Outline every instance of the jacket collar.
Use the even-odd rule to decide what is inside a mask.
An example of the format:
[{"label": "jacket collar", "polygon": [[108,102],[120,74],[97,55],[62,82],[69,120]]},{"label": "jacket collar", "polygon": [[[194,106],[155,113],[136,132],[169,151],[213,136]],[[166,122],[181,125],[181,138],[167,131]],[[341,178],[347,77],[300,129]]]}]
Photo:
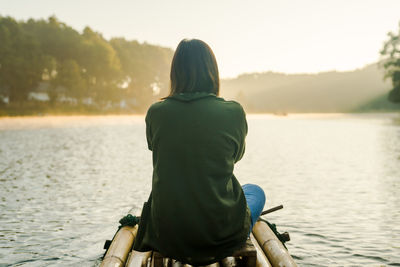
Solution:
[{"label": "jacket collar", "polygon": [[209,97],[217,97],[215,94],[207,92],[192,92],[188,93],[183,93],[175,94],[171,96],[165,97],[165,99],[172,99],[184,102],[189,102],[204,98]]}]

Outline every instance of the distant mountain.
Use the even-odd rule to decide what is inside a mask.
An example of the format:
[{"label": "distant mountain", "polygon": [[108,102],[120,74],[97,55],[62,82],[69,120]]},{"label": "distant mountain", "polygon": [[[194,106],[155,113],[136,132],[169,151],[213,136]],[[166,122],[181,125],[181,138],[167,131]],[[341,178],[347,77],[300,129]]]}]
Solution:
[{"label": "distant mountain", "polygon": [[228,99],[233,99],[239,101],[243,105],[247,112],[295,113],[304,112],[348,112],[358,110],[367,103],[369,103],[387,93],[391,88],[390,82],[384,82],[382,71],[378,68],[377,64],[372,64],[363,68],[352,71],[340,72],[333,71],[314,74],[286,74],[270,72],[245,74],[239,76],[233,79],[226,79],[221,81],[221,95]]}]

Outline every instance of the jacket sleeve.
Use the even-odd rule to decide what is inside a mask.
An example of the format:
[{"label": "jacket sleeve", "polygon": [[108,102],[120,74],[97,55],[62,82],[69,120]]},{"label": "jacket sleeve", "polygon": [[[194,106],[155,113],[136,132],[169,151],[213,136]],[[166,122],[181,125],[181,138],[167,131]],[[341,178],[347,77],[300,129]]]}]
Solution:
[{"label": "jacket sleeve", "polygon": [[245,152],[245,139],[248,131],[248,127],[246,117],[246,115],[242,107],[240,105],[239,122],[240,120],[239,131],[239,141],[238,139],[239,144],[237,152],[235,158],[235,163],[239,161],[243,156]]},{"label": "jacket sleeve", "polygon": [[147,112],[145,120],[146,126],[146,136],[148,147],[148,149],[152,151],[153,148],[152,143],[152,135],[150,119],[150,108]]}]

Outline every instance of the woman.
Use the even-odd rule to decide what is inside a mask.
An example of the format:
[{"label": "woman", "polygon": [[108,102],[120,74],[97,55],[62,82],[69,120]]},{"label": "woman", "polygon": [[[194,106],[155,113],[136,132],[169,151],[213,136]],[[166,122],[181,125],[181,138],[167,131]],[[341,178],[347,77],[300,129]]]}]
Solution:
[{"label": "woman", "polygon": [[152,193],[143,208],[139,229],[133,249],[141,251],[156,250],[166,256],[194,265],[205,265],[224,258],[243,245],[248,236],[264,205],[265,199],[263,191],[256,185],[246,185],[242,188],[233,174],[234,164],[242,158],[245,148],[245,137],[247,133],[247,124],[244,110],[237,102],[225,100],[219,97],[219,75],[215,57],[210,47],[201,40],[184,40],[178,45],[173,58],[170,75],[171,89],[169,96],[151,106],[146,114],[146,131],[148,147],[153,153],[153,168]]}]

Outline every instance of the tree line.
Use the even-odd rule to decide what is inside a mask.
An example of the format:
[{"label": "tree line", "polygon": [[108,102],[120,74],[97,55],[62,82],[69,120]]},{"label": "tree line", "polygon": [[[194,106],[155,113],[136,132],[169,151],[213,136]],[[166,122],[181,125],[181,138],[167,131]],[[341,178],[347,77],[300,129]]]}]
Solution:
[{"label": "tree line", "polygon": [[22,107],[32,101],[29,96],[32,92],[43,91],[49,96],[46,105],[54,106],[64,104],[76,106],[96,106],[99,110],[115,106],[120,106],[142,112],[160,94],[165,95],[169,85],[169,69],[173,53],[172,49],[127,40],[123,38],[114,38],[107,40],[99,33],[87,27],[81,33],[52,16],[47,19],[21,21],[17,21],[11,17],[0,17],[0,105]]},{"label": "tree line", "polygon": [[[107,40],[99,33],[87,26],[81,33],[60,21],[54,16],[45,19],[21,21],[17,21],[11,17],[0,17],[0,110],[13,108],[18,112],[28,106],[33,106],[33,112],[38,105],[53,107],[67,106],[81,110],[90,109],[97,111],[112,109],[116,107],[138,112],[142,112],[161,95],[166,95],[169,87],[169,70],[174,50],[168,48],[127,40],[123,38],[114,38]],[[389,99],[393,102],[400,102],[400,25],[397,33],[389,33],[388,38],[380,52],[382,57],[380,63],[385,72],[385,77],[391,80],[392,88],[389,94]],[[32,99],[31,95],[36,92],[43,92],[48,96],[48,101],[42,102]],[[271,81],[266,81],[265,85],[271,85]],[[229,87],[226,81],[224,87]]]}]

